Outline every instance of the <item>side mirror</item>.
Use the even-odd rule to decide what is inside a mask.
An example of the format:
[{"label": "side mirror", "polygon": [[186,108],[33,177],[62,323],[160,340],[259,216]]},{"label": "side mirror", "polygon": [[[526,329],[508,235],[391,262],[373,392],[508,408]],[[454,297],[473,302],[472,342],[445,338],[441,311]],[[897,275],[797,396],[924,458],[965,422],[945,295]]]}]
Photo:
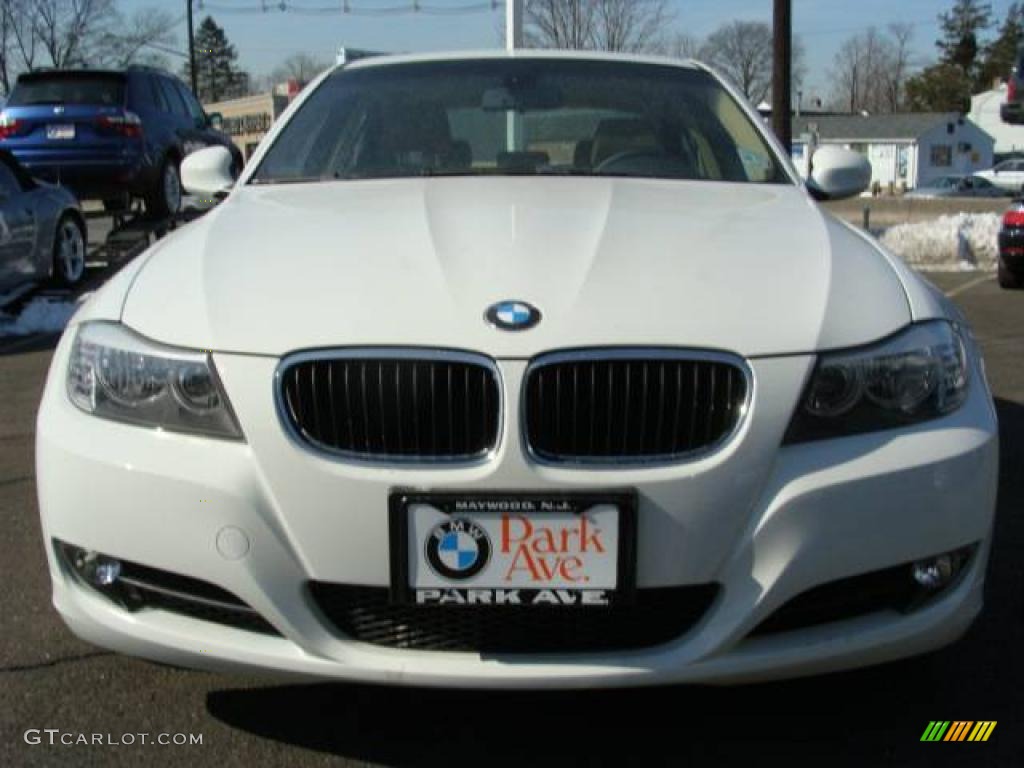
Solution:
[{"label": "side mirror", "polygon": [[870,164],[864,156],[856,152],[832,146],[824,146],[817,149],[811,159],[811,171],[807,183],[808,189],[817,200],[836,200],[858,196],[870,186],[872,171]]},{"label": "side mirror", "polygon": [[208,125],[216,131],[223,131],[223,118],[222,114],[218,112],[208,114]]},{"label": "side mirror", "polygon": [[231,170],[233,162],[231,152],[224,146],[216,145],[195,151],[186,156],[180,166],[182,185],[188,193],[205,199],[215,199],[225,197],[234,182]]}]

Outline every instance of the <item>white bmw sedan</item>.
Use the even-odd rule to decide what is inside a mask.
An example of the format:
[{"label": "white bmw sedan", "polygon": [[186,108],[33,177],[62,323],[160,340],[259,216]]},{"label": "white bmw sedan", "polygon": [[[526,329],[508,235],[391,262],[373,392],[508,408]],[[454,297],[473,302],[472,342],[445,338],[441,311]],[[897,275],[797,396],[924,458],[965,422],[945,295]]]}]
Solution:
[{"label": "white bmw sedan", "polygon": [[[692,63],[586,54],[498,54],[375,58],[334,69],[312,84],[282,117],[223,201],[209,215],[162,240],[119,273],[77,313],[55,352],[38,419],[38,486],[55,606],[76,634],[101,646],[171,664],[368,682],[477,687],[583,687],[684,682],[734,682],[851,668],[929,651],[960,637],[980,610],[996,493],[997,425],[978,349],[954,306],[872,240],[821,210],[812,197],[856,193],[866,180],[841,154],[820,149],[809,191],[752,109],[711,71]],[[209,194],[228,184],[226,152],[214,147],[185,161],[184,184]]]}]

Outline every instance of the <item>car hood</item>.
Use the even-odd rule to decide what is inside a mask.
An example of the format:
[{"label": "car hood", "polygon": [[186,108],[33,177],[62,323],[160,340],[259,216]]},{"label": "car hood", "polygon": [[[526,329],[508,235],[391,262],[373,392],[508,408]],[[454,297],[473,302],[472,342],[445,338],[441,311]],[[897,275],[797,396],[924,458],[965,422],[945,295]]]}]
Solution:
[{"label": "car hood", "polygon": [[[796,186],[598,178],[476,178],[336,182],[240,188],[213,212],[169,237],[139,272],[124,304],[122,320],[151,339],[188,347],[271,355],[318,347],[396,345],[471,349],[499,357],[529,357],[543,350],[586,346],[633,345],[714,348],[748,356],[795,353],[855,345],[884,337],[910,321],[910,309],[900,279],[878,248],[822,211]],[[485,323],[486,307],[508,298],[528,302],[540,309],[543,321],[528,331],[504,332]]]}]

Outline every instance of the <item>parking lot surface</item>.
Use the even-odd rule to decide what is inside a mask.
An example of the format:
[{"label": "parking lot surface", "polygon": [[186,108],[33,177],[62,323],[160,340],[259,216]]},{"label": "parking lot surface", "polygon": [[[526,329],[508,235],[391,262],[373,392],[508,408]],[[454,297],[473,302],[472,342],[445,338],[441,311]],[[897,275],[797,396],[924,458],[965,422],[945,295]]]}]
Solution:
[{"label": "parking lot surface", "polygon": [[[930,276],[965,309],[984,350],[1001,423],[1002,461],[997,526],[984,614],[961,642],[932,656],[865,670],[790,682],[731,688],[682,687],[576,693],[493,693],[384,688],[350,685],[304,685],[178,670],[108,653],[75,639],[53,611],[36,508],[33,455],[34,417],[55,338],[35,336],[0,345],[0,603],[4,641],[0,647],[0,765],[367,765],[728,765],[739,764],[895,766],[918,765],[1024,766],[1024,517],[1024,293],[1001,292],[991,277],[957,273]],[[988,744],[920,743],[921,734],[932,720],[994,720],[998,723]],[[201,745],[141,744],[139,734],[200,735]],[[104,740],[100,744],[49,745],[46,729]]]}]

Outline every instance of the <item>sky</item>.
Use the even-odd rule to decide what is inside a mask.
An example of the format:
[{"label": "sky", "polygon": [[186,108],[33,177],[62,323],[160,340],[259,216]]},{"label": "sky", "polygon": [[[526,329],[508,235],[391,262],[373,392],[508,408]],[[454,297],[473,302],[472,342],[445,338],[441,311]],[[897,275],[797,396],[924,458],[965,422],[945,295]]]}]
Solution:
[{"label": "sky", "polygon": [[[501,44],[504,9],[454,16],[415,14],[375,17],[341,14],[342,0],[288,0],[288,5],[314,7],[337,4],[340,12],[315,16],[269,9],[266,13],[237,13],[220,9],[251,9],[261,5],[261,0],[194,0],[196,20],[211,14],[237,48],[241,66],[255,75],[266,74],[291,54],[302,51],[331,61],[339,46],[398,52],[491,48]],[[794,31],[806,48],[807,78],[802,93],[806,104],[816,96],[828,98],[829,72],[835,53],[847,38],[873,25],[882,28],[895,21],[914,24],[914,50],[919,64],[924,66],[936,58],[934,42],[938,34],[937,15],[952,6],[954,0],[793,0]],[[771,20],[772,0],[668,0],[674,17],[668,33],[680,31],[701,39],[721,24],[734,20]],[[176,13],[176,47],[185,51],[187,44],[184,16],[185,0],[118,0],[122,11],[130,15],[138,9],[161,7]],[[414,0],[348,0],[353,7],[366,8],[411,4]],[[989,0],[997,20],[1003,19],[1012,0]],[[436,7],[465,5],[468,0],[421,0],[424,4]],[[262,0],[266,6],[276,8],[280,0]]]}]

